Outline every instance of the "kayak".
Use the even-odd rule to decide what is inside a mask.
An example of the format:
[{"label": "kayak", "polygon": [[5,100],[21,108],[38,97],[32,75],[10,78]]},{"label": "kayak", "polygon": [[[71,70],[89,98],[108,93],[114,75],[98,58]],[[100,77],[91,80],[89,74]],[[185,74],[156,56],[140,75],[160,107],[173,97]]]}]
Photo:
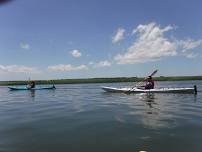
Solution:
[{"label": "kayak", "polygon": [[195,86],[191,88],[162,88],[150,89],[144,90],[146,89],[134,88],[123,88],[107,87],[103,87],[101,88],[107,92],[118,93],[190,93],[197,94],[197,87]]},{"label": "kayak", "polygon": [[53,85],[51,86],[39,86],[34,88],[30,88],[32,89],[25,87],[27,86],[22,86],[18,87],[14,86],[12,87],[8,87],[9,89],[13,91],[22,90],[44,90],[55,89],[57,88]]}]

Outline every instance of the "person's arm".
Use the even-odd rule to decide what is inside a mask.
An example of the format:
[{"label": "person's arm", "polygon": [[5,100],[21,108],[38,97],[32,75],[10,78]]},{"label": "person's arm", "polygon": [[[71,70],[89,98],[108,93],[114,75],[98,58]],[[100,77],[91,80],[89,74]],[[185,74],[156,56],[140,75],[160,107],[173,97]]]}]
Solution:
[{"label": "person's arm", "polygon": [[31,88],[30,84],[28,84],[27,87],[29,90]]}]

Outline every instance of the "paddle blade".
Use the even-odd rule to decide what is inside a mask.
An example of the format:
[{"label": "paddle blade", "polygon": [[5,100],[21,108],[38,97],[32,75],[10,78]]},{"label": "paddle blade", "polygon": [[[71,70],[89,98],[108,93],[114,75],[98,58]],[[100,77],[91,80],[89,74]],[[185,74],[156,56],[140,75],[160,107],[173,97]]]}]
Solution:
[{"label": "paddle blade", "polygon": [[150,76],[151,76],[155,75],[158,71],[159,70],[155,70]]}]

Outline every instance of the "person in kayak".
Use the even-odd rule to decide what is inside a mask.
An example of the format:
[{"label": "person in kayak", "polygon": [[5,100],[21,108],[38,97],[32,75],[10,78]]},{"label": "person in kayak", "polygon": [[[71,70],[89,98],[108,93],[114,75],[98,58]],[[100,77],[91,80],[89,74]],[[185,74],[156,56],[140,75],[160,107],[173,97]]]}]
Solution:
[{"label": "person in kayak", "polygon": [[35,88],[35,82],[33,81],[29,84],[28,84],[27,88],[30,89]]},{"label": "person in kayak", "polygon": [[145,81],[145,87],[144,85],[145,89],[154,89],[154,79],[153,81],[152,76],[150,76],[146,78]]}]

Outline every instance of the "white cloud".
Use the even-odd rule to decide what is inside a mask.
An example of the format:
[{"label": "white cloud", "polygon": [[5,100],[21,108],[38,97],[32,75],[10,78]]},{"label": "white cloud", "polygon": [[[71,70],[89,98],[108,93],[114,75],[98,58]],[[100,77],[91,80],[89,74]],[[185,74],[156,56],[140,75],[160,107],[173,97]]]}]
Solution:
[{"label": "white cloud", "polygon": [[154,22],[152,22],[147,25],[143,25],[141,24],[136,28],[132,31],[132,34],[137,34],[135,33],[143,34],[145,35],[141,37],[143,38],[148,37],[148,33],[151,38],[153,37],[154,39],[157,34],[159,34],[159,35],[163,34],[163,33],[168,31],[171,30],[175,29],[177,27],[171,26],[169,25],[162,29],[160,29],[160,26],[156,25],[156,23]]},{"label": "white cloud", "polygon": [[93,67],[95,68],[102,67],[107,67],[111,66],[112,63],[106,60],[98,62],[96,62],[98,63],[90,61],[88,64]]},{"label": "white cloud", "polygon": [[73,43],[73,41],[68,41],[67,43],[68,45],[72,45]]},{"label": "white cloud", "polygon": [[57,64],[59,65],[49,66],[48,65],[48,70],[53,71],[59,71],[66,72],[75,71],[84,70],[88,70],[88,67],[85,65],[73,66],[70,64]]},{"label": "white cloud", "polygon": [[180,40],[178,43],[180,48],[181,46],[182,50],[183,53],[189,51],[198,47],[201,45],[202,45],[202,39],[198,40],[189,39],[185,40]]},{"label": "white cloud", "polygon": [[96,64],[92,61],[91,60],[88,64],[91,65],[93,65]]},{"label": "white cloud", "polygon": [[37,68],[33,67],[30,67],[22,65],[9,65],[3,66],[5,65],[0,65],[0,72],[7,73],[40,73],[40,72]]},{"label": "white cloud", "polygon": [[101,61],[98,63],[97,63],[96,67],[107,67],[111,66],[111,62],[110,62],[106,60],[105,61]]},{"label": "white cloud", "polygon": [[73,50],[69,52],[71,53],[70,54],[74,57],[79,58],[77,57],[81,57],[82,53],[78,50]]},{"label": "white cloud", "polygon": [[202,45],[202,39],[197,40],[189,39],[191,38],[184,40],[182,40],[178,41],[178,47],[181,48],[181,55],[185,56],[186,57],[191,59],[194,58],[201,56],[195,52],[194,49],[197,48]]},{"label": "white cloud", "polygon": [[193,59],[191,58],[195,58],[199,55],[192,53],[184,53],[183,55],[187,58]]},{"label": "white cloud", "polygon": [[20,47],[25,50],[29,50],[30,49],[30,45],[26,43],[20,43]]},{"label": "white cloud", "polygon": [[116,43],[124,39],[124,37],[125,29],[121,28],[118,28],[116,33],[112,38],[112,43]]},{"label": "white cloud", "polygon": [[129,64],[153,61],[160,59],[160,57],[167,56],[173,56],[177,54],[176,49],[177,51],[177,47],[175,42],[173,42],[165,37],[164,34],[166,32],[173,29],[173,27],[169,26],[164,27],[166,28],[161,28],[160,26],[155,23],[151,23],[147,25],[140,25],[135,29],[133,30],[133,34],[137,34],[137,38],[133,44],[128,48],[127,52],[123,54],[119,54],[115,56],[115,60],[120,64]]}]

